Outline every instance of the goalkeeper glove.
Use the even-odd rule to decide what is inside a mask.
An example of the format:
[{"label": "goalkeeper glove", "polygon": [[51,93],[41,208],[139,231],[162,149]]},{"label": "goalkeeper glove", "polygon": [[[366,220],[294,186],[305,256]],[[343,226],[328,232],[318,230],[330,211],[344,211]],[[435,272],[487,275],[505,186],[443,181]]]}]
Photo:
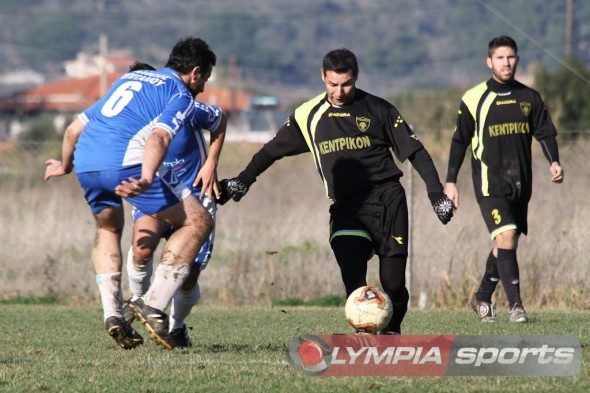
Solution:
[{"label": "goalkeeper glove", "polygon": [[448,198],[443,192],[437,193],[429,194],[429,198],[431,201],[434,210],[438,217],[441,222],[445,225],[449,222],[453,216],[455,206],[452,200]]},{"label": "goalkeeper glove", "polygon": [[237,202],[247,193],[248,187],[241,181],[237,178],[230,179],[223,179],[220,183],[221,190],[220,197],[217,201],[218,204],[223,205],[232,199]]}]

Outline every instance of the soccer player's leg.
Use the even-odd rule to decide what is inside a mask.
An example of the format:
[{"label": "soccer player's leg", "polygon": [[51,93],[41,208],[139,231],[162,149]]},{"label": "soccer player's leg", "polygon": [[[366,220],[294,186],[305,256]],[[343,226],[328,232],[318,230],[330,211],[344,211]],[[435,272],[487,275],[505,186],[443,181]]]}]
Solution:
[{"label": "soccer player's leg", "polygon": [[379,199],[383,204],[383,218],[379,221],[367,221],[375,241],[380,263],[379,268],[381,285],[383,289],[389,296],[392,302],[393,313],[390,323],[382,330],[382,334],[401,334],[401,324],[407,312],[409,299],[409,293],[406,287],[405,274],[408,250],[409,227],[407,202],[403,188],[398,184],[385,189]]},{"label": "soccer player's leg", "polygon": [[497,248],[498,270],[501,281],[509,303],[510,316],[509,321],[512,323],[524,323],[528,322],[528,317],[522,304],[520,289],[520,277],[517,256],[518,232],[511,230],[497,234],[496,241]]},{"label": "soccer player's leg", "polygon": [[500,279],[499,276],[497,262],[497,258],[494,254],[498,250],[492,249],[489,254],[486,263],[486,268],[478,289],[471,299],[469,305],[478,316],[482,322],[495,322],[497,319],[496,314],[495,305],[492,301],[492,296]]},{"label": "soccer player's leg", "polygon": [[192,346],[185,320],[191,312],[192,308],[198,303],[201,297],[200,287],[198,281],[201,272],[200,265],[195,262],[191,266],[190,272],[187,278],[181,287],[174,295],[172,302],[170,313],[170,335],[175,348],[186,348]]},{"label": "soccer player's leg", "polygon": [[[199,250],[212,229],[212,220],[208,212],[197,200],[194,196],[191,195],[184,199],[182,204],[175,205],[155,215],[174,226],[175,230],[165,244],[162,254],[162,259],[155,273],[153,282],[145,296],[145,303],[158,310],[165,310],[175,294],[180,288],[190,273],[190,266],[196,257]],[[160,331],[157,336],[168,336],[168,343],[174,346],[169,335],[169,324],[168,320],[159,325]],[[156,341],[166,347],[166,344]]]},{"label": "soccer player's leg", "polygon": [[379,269],[381,285],[383,289],[389,296],[392,302],[393,313],[392,318],[387,327],[383,328],[382,334],[401,334],[401,325],[408,308],[409,297],[409,293],[406,287],[405,277],[405,273],[407,261],[407,255],[396,255],[388,257],[380,257],[380,262]]},{"label": "soccer player's leg", "polygon": [[[191,268],[189,275],[184,283],[174,296],[172,300],[170,315],[170,334],[174,342],[175,347],[184,348],[192,346],[185,320],[191,312],[193,307],[198,303],[201,297],[200,287],[198,281],[201,273],[207,266],[212,254],[215,238],[216,204],[215,200],[210,199],[206,196],[203,200],[199,200],[208,211],[213,221],[213,228],[208,238],[202,246]],[[200,192],[195,192],[195,196],[199,195]]]},{"label": "soccer player's leg", "polygon": [[109,182],[118,183],[118,178],[111,173],[99,172],[77,174],[78,178],[85,193],[85,197],[94,215],[97,227],[95,240],[92,252],[92,259],[96,275],[96,279],[103,307],[103,317],[108,334],[124,349],[131,349],[143,343],[143,338],[128,325],[122,317],[121,302],[122,295],[121,288],[121,269],[122,259],[120,242],[124,224],[124,213],[121,199],[112,192],[115,186]]},{"label": "soccer player's leg", "polygon": [[[518,238],[520,231],[519,227],[526,227],[526,218],[524,224],[519,223],[512,203],[502,198],[492,197],[485,197],[479,203],[483,218],[490,233],[491,239],[495,241],[495,247],[493,251],[496,257],[497,273],[507,296],[511,313],[510,322],[527,322],[528,318],[524,310],[520,296],[520,278],[517,257]],[[489,277],[492,282],[494,271],[487,267],[478,292],[483,292],[482,299],[476,298],[472,299],[471,305],[483,322],[496,320],[493,304],[489,304],[487,300],[483,298],[493,286],[491,282],[487,286],[484,280]],[[489,309],[488,314],[483,313]]]},{"label": "soccer player's leg", "polygon": [[191,347],[192,345],[185,320],[191,312],[193,307],[200,301],[201,297],[199,282],[200,273],[206,268],[211,257],[215,240],[216,202],[205,198],[202,202],[213,220],[213,228],[208,238],[202,246],[194,262],[191,266],[191,270],[185,282],[173,297],[170,314],[170,334],[176,347],[181,348]]},{"label": "soccer player's leg", "polygon": [[347,231],[345,236],[342,231],[337,231],[331,237],[330,244],[337,262],[340,268],[341,274],[347,298],[356,289],[367,284],[366,279],[368,259],[373,255],[373,245],[366,231]]},{"label": "soccer player's leg", "polygon": [[133,229],[132,242],[128,252],[126,266],[128,277],[129,288],[133,296],[123,304],[123,316],[128,323],[131,323],[135,318],[133,313],[129,306],[131,301],[136,299],[145,295],[150,285],[153,268],[153,255],[162,237],[164,237],[169,229],[167,225],[150,216],[143,213],[134,207],[132,213],[134,222]]},{"label": "soccer player's leg", "polygon": [[208,212],[195,197],[184,183],[178,181],[168,168],[161,166],[152,186],[142,194],[137,197],[129,199],[138,209],[175,228],[163,248],[161,260],[154,274],[153,282],[143,298],[138,299],[130,304],[136,317],[140,319],[156,343],[167,349],[172,349],[174,345],[169,334],[169,317],[165,312],[173,296],[185,281],[190,271],[190,265],[196,257],[200,248],[211,232],[212,226],[212,219]]}]

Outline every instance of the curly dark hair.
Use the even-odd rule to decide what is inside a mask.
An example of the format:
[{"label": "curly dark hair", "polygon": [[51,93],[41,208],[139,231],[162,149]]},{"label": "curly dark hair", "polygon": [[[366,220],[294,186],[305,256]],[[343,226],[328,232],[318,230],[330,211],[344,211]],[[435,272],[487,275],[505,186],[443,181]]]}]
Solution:
[{"label": "curly dark hair", "polygon": [[194,68],[198,66],[204,74],[212,70],[213,67],[216,63],[216,56],[207,43],[201,39],[193,37],[186,37],[178,42],[174,47],[171,52],[168,60],[166,66],[182,74],[187,74]]}]

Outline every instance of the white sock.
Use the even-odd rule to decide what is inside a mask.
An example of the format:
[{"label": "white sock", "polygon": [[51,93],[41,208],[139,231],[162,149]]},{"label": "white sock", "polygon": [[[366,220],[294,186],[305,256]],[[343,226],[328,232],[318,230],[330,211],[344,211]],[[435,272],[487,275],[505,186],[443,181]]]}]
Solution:
[{"label": "white sock", "polygon": [[187,316],[191,313],[192,307],[198,303],[201,297],[201,293],[198,281],[193,288],[185,291],[181,288],[176,292],[172,300],[170,315],[170,332],[174,329],[182,327]]},{"label": "white sock", "polygon": [[121,288],[121,272],[116,272],[112,273],[97,274],[96,279],[101,297],[101,300],[103,308],[103,315],[105,322],[108,317],[113,316],[122,317],[121,308],[122,297]]},{"label": "white sock", "polygon": [[146,304],[159,310],[164,311],[166,310],[173,296],[180,288],[189,274],[190,270],[189,266],[185,264],[177,265],[171,265],[163,263],[160,263],[155,272],[153,282],[144,296],[144,300]]},{"label": "white sock", "polygon": [[129,248],[126,265],[129,284],[129,288],[133,296],[133,299],[144,296],[150,286],[150,282],[153,271],[153,255],[143,269],[138,269],[133,263],[133,256],[134,256],[132,247]]}]

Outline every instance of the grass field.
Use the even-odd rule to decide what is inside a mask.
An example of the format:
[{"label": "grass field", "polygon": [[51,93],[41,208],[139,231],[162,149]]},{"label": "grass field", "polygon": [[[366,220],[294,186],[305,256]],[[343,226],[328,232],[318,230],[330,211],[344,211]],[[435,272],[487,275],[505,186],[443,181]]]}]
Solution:
[{"label": "grass field", "polygon": [[[511,392],[547,391],[590,392],[590,311],[530,310],[531,324],[512,325],[507,322],[507,313],[500,310],[500,321],[495,324],[476,323],[475,315],[467,309],[410,310],[403,325],[406,334],[547,335],[574,335],[581,340],[583,351],[583,365],[580,373],[572,377],[309,377],[294,371],[288,364],[285,352],[292,338],[302,333],[323,334],[350,332],[340,307],[216,308],[199,305],[187,321],[194,346],[189,349],[168,351],[161,349],[148,339],[144,345],[132,351],[125,351],[117,347],[102,328],[102,311],[97,307],[72,307],[60,305],[36,305],[2,304],[0,326],[0,392],[292,392],[297,391],[320,392],[466,392],[470,391]],[[135,325],[140,333],[146,332],[141,326]]]}]

